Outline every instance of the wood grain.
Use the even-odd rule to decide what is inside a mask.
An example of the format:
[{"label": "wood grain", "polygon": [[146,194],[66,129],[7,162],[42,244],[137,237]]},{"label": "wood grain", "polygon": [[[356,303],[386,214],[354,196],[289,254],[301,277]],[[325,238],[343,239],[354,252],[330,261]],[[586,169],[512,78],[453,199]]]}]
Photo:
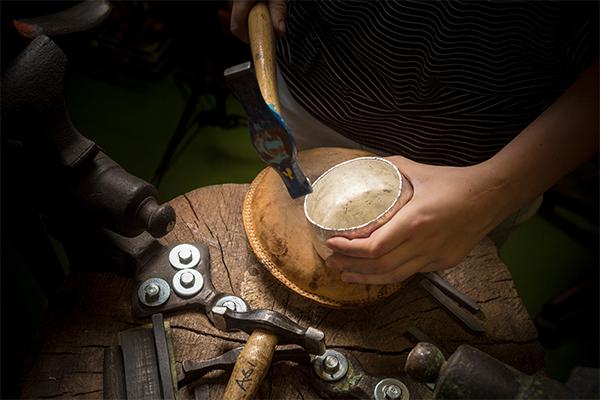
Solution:
[{"label": "wood grain", "polygon": [[[418,327],[448,351],[453,352],[460,344],[467,343],[528,374],[544,371],[543,349],[539,342],[534,325],[517,293],[509,271],[499,260],[496,248],[490,240],[484,239],[458,267],[440,273],[446,280],[481,304],[483,310],[476,316],[486,329],[485,335],[474,336],[463,329],[421,289],[416,278],[384,303],[355,310],[335,310],[317,305],[293,292],[273,278],[254,256],[247,240],[242,222],[242,203],[249,185],[228,184],[197,189],[170,202],[177,212],[178,221],[174,231],[161,241],[167,243],[202,241],[210,247],[212,280],[217,290],[242,296],[253,308],[272,309],[282,313],[302,326],[312,326],[325,332],[327,348],[342,348],[352,352],[370,373],[393,374],[401,372],[408,353],[414,345],[404,334],[411,325]],[[151,319],[135,320],[131,313],[131,295],[133,280],[119,277],[111,273],[80,273],[70,274],[52,301],[36,335],[21,381],[22,398],[98,399],[103,397],[103,355],[105,347],[117,345],[117,332],[148,323]],[[181,363],[185,360],[202,360],[218,356],[226,351],[244,344],[248,337],[246,333],[228,333],[217,330],[201,312],[187,311],[164,316],[171,324],[178,379],[182,378]],[[311,387],[308,368],[290,363],[284,363],[270,369],[257,394],[258,399],[314,399],[319,397]],[[211,395],[214,400],[222,397],[228,378],[227,374],[217,371],[198,382],[211,384]],[[179,391],[179,399],[194,399],[194,389],[192,385]]]}]

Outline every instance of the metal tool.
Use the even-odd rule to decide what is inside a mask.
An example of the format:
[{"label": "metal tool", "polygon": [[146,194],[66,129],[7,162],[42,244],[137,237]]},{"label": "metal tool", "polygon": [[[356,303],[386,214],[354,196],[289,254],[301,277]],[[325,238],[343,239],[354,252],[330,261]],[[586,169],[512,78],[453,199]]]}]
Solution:
[{"label": "metal tool", "polygon": [[538,374],[529,376],[466,344],[461,345],[447,361],[443,355],[437,347],[430,343],[419,343],[408,356],[405,369],[406,374],[413,380],[420,383],[436,383],[432,398],[457,399],[549,399],[557,398],[568,399],[586,399],[599,398],[599,375],[600,371],[596,368],[575,368],[566,384],[559,382]]},{"label": "metal tool", "polygon": [[364,370],[361,364],[349,353],[342,349],[328,349],[325,354],[314,358],[310,372],[311,382],[317,393],[326,398],[365,399],[383,400],[398,399],[406,400],[426,398],[431,397],[431,392],[426,386],[416,383],[403,373],[399,364],[398,373],[391,376],[383,376],[371,374]]},{"label": "metal tool", "polygon": [[119,345],[106,348],[104,354],[104,399],[177,399],[177,389],[175,385],[176,376],[170,328],[169,323],[164,321],[161,313],[152,315],[152,324],[120,332],[118,336]]},{"label": "metal tool", "polygon": [[[243,331],[251,335],[245,348],[236,359],[241,362],[239,370],[234,367],[230,382],[234,382],[237,388],[248,396],[257,389],[261,381],[260,374],[267,371],[270,365],[276,343],[285,344],[296,344],[304,348],[310,354],[323,354],[325,350],[325,340],[323,332],[312,327],[304,328],[278,312],[263,309],[251,310],[248,304],[238,296],[217,291],[212,284],[210,273],[210,258],[208,247],[202,243],[167,244],[154,251],[153,259],[137,271],[132,300],[134,316],[142,318],[158,312],[169,312],[186,309],[202,309],[216,328],[225,331]],[[255,341],[257,333],[268,341],[267,345],[261,340]],[[196,288],[190,292],[182,291],[186,286]],[[188,271],[193,279],[183,278]],[[247,378],[249,372],[253,374],[252,380]],[[245,350],[250,351],[250,356],[245,356]],[[232,398],[249,398],[236,395]],[[255,353],[260,360],[255,359]]]},{"label": "metal tool", "polygon": [[[211,359],[199,361],[183,361],[182,366],[185,377],[178,382],[178,388],[180,389],[194,382],[213,370],[224,370],[230,374],[238,358],[244,347],[237,347],[217,357]],[[311,362],[311,356],[306,350],[299,348],[294,349],[276,350],[273,357],[273,364],[283,361],[291,361],[301,365],[308,366]]]},{"label": "metal tool", "polygon": [[[311,185],[299,166],[293,137],[289,129],[281,117],[276,81],[274,34],[271,24],[270,13],[265,2],[257,2],[251,9],[248,16],[248,28],[253,60],[255,61],[256,79],[253,70],[248,63],[225,71],[225,77],[232,90],[241,101],[248,117],[251,139],[256,150],[263,160],[273,168],[283,180],[291,197],[297,198],[313,192]],[[268,328],[259,327],[253,331],[237,361],[222,399],[249,399],[253,398],[269,368],[279,336]],[[317,354],[322,354],[325,350],[323,337]],[[248,374],[252,374],[252,379],[247,379]]]},{"label": "metal tool", "polygon": [[[438,276],[434,274],[430,275],[424,274],[425,278],[419,282],[419,286],[429,294],[463,326],[472,333],[477,334],[485,332],[483,327],[473,316],[469,314],[459,306],[448,296],[445,293],[451,294],[453,298],[459,300],[462,304],[467,306],[471,309],[481,310],[480,306],[446,282]],[[440,288],[444,290],[443,292]]]},{"label": "metal tool", "polygon": [[290,129],[280,115],[281,108],[277,91],[274,34],[271,24],[271,19],[267,6],[262,2],[257,2],[250,11],[248,19],[249,34],[254,64],[248,62],[226,69],[224,73],[227,82],[230,88],[242,104],[247,115],[251,140],[254,147],[261,158],[280,175],[291,197],[296,198],[312,193],[312,186],[298,165],[296,145]]},{"label": "metal tool", "polygon": [[4,150],[12,166],[10,182],[27,182],[26,188],[36,188],[26,192],[9,188],[15,204],[26,204],[43,216],[49,234],[64,244],[71,266],[91,271],[111,270],[121,275],[132,276],[140,261],[138,257],[150,246],[153,238],[163,237],[171,231],[175,224],[175,213],[171,206],[158,204],[158,193],[152,185],[130,174],[108,156],[92,141],[83,136],[73,125],[65,102],[65,75],[68,59],[60,48],[47,34],[56,35],[94,28],[109,15],[112,6],[106,1],[90,1],[55,15],[14,22],[23,35],[34,38],[5,69],[2,75],[1,102]]},{"label": "metal tool", "polygon": [[473,300],[455,288],[434,272],[421,273],[421,275],[425,277],[445,294],[467,309],[471,312],[475,313],[481,310],[481,306]]},{"label": "metal tool", "polygon": [[242,104],[248,117],[248,124],[252,143],[259,156],[264,161],[277,172],[282,179],[291,197],[296,198],[303,196],[312,192],[312,186],[298,164],[296,146],[291,131],[278,112],[266,103],[261,95],[254,70],[250,61],[225,70],[225,77],[230,88]]},{"label": "metal tool", "polygon": [[113,10],[112,4],[106,0],[87,0],[58,13],[41,17],[15,20],[14,24],[20,34],[28,38],[32,39],[42,35],[49,36],[56,36],[85,31],[97,26],[104,21]]}]

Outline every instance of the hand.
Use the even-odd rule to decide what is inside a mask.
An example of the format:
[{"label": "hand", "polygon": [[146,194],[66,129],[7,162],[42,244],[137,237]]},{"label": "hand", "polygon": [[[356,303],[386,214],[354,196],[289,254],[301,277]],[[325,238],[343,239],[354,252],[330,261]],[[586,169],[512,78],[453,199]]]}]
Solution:
[{"label": "hand", "polygon": [[[256,0],[235,0],[230,2],[231,8],[232,8],[230,29],[232,34],[246,43],[249,43],[248,30],[247,24],[249,11],[256,2]],[[287,0],[270,0],[267,2],[274,30],[278,36],[284,36],[286,31],[285,23],[287,16]]]},{"label": "hand", "polygon": [[335,237],[328,240],[326,244],[335,253],[326,260],[329,267],[342,269],[342,281],[369,284],[386,284],[400,282],[417,272],[441,270],[455,266],[477,245],[481,239],[509,214],[511,210],[504,210],[502,186],[486,168],[486,163],[471,167],[443,167],[420,164],[399,156],[386,158],[395,164],[414,187],[413,197],[389,222],[372,233],[369,238],[353,239]]}]

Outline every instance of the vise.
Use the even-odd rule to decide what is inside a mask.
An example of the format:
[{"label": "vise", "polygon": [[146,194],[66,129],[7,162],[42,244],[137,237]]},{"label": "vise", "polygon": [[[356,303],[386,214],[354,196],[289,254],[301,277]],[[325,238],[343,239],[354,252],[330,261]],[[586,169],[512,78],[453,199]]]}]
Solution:
[{"label": "vise", "polygon": [[417,383],[427,384],[436,383],[432,398],[439,399],[586,399],[599,398],[599,389],[600,371],[595,368],[578,367],[573,370],[569,379],[565,384],[539,374],[529,376],[466,344],[459,346],[452,356],[446,360],[441,350],[431,343],[421,342],[412,350],[407,359],[405,370],[406,374]]},{"label": "vise", "polygon": [[[34,209],[40,214],[50,235],[63,243],[72,264],[91,271],[111,270],[123,276],[132,276],[144,249],[152,247],[154,239],[168,234],[175,225],[175,212],[169,205],[158,205],[158,192],[152,185],[128,173],[100,149],[98,145],[78,132],[70,119],[65,100],[65,73],[68,60],[65,54],[48,35],[69,33],[95,27],[110,14],[112,7],[108,1],[87,1],[58,15],[14,22],[22,36],[33,39],[2,72],[1,100],[3,131],[3,155],[10,166],[7,192],[11,204],[19,210]],[[82,13],[89,17],[80,18]]]}]

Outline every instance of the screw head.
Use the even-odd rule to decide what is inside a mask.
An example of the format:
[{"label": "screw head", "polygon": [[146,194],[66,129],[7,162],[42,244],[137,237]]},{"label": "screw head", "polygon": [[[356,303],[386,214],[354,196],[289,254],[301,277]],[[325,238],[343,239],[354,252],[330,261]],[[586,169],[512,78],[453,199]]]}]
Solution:
[{"label": "screw head", "polygon": [[324,359],[323,364],[323,370],[327,373],[331,374],[335,374],[339,369],[339,361],[337,357],[333,355],[329,355]]},{"label": "screw head", "polygon": [[184,247],[178,252],[178,256],[179,260],[182,264],[189,264],[192,260],[193,257],[192,252],[188,247]]},{"label": "screw head", "polygon": [[313,363],[313,367],[318,377],[328,382],[338,381],[344,377],[348,371],[349,366],[349,362],[345,355],[335,350],[328,349],[321,355],[316,357]]},{"label": "screw head", "polygon": [[401,388],[396,385],[391,385],[385,386],[383,390],[385,398],[386,399],[393,400],[400,399],[402,394],[402,392]]},{"label": "screw head", "polygon": [[222,306],[226,307],[231,310],[237,312],[244,312],[248,310],[247,304],[240,298],[232,295],[228,295],[221,298],[217,301],[216,306]]},{"label": "screw head", "polygon": [[158,284],[154,283],[151,283],[146,286],[145,291],[146,299],[148,302],[152,302],[156,301],[159,297],[160,293],[160,288]]},{"label": "screw head", "polygon": [[409,391],[405,384],[401,381],[397,379],[393,378],[385,378],[380,381],[376,384],[374,391],[374,400],[409,400],[411,396]]},{"label": "screw head", "polygon": [[223,303],[222,306],[226,307],[231,310],[234,311],[236,311],[236,306],[234,302],[232,301],[227,301]]},{"label": "screw head", "polygon": [[183,287],[188,288],[192,287],[194,285],[195,279],[193,273],[187,271],[180,275],[180,282]]}]

